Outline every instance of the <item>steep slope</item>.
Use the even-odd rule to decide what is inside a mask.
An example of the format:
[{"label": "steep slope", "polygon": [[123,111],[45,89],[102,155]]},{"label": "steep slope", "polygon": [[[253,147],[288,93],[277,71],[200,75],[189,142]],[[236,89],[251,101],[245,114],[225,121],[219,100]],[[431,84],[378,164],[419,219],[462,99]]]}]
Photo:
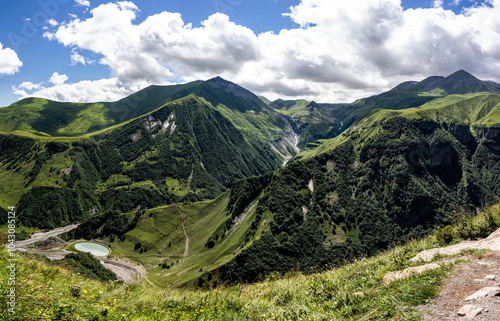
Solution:
[{"label": "steep slope", "polygon": [[[200,204],[179,208],[173,206],[148,211],[142,214],[136,227],[127,232],[117,244],[130,256],[146,265],[154,266],[150,271],[156,280],[167,284],[190,283],[201,284],[216,279],[251,282],[275,271],[284,273],[298,267],[309,272],[315,267],[340,263],[358,256],[370,255],[397,242],[405,237],[420,237],[428,227],[446,225],[453,221],[452,211],[460,207],[474,213],[484,200],[495,203],[500,196],[500,119],[495,118],[500,95],[490,94],[471,94],[441,98],[432,106],[403,110],[379,110],[358,122],[356,126],[332,141],[336,144],[315,155],[292,163],[281,169],[263,176],[244,179],[235,183],[230,191],[217,201],[217,205]],[[194,235],[200,244],[184,256],[185,239],[181,221],[186,217],[194,218],[201,214],[215,223],[200,229],[194,228],[198,219],[184,222],[188,235]],[[150,239],[159,232],[148,232],[161,221],[173,224],[159,238]],[[158,265],[163,259],[174,266],[164,273]],[[137,241],[142,247],[133,249]]]},{"label": "steep slope", "polygon": [[279,167],[282,160],[268,145],[257,140],[249,140],[226,118],[203,99],[191,95],[165,105],[155,111],[125,123],[111,130],[72,142],[47,142],[13,135],[1,136],[2,159],[0,164],[2,177],[6,183],[2,188],[2,207],[19,205],[20,221],[26,225],[47,228],[67,224],[76,220],[84,220],[96,213],[109,210],[125,212],[138,208],[148,208],[180,201],[193,201],[217,197],[237,179],[265,173]]},{"label": "steep slope", "polygon": [[334,139],[325,140],[319,148],[300,153],[294,162],[271,176],[263,190],[256,211],[272,217],[270,232],[266,233],[222,269],[224,276],[233,280],[252,280],[272,271],[287,271],[298,265],[306,270],[310,267],[345,260],[352,256],[371,254],[394,243],[403,236],[419,236],[427,227],[449,224],[453,218],[450,214],[459,205],[472,211],[484,201],[497,201],[500,196],[500,122],[499,114],[500,95],[479,92],[435,97],[427,103],[414,108],[398,109],[376,109],[367,116],[358,120],[352,127]]},{"label": "steep slope", "polygon": [[279,99],[268,104],[270,106],[284,115],[289,116],[294,123],[294,129],[298,136],[298,141],[297,146],[302,149],[309,143],[313,142],[319,139],[326,139],[338,136],[341,132],[347,128],[342,121],[345,112],[348,107],[346,104],[318,104],[314,101],[296,100],[286,101]]},{"label": "steep slope", "polygon": [[[218,77],[211,80],[172,86],[151,86],[118,102],[85,104],[61,103],[35,98],[26,99],[0,110],[0,126],[2,157],[0,164],[0,176],[5,183],[0,189],[2,207],[20,205],[25,224],[52,227],[87,218],[96,213],[107,210],[129,211],[137,207],[151,207],[178,201],[192,201],[215,197],[227,189],[234,180],[274,170],[296,153],[296,137],[286,117],[271,109],[256,96],[243,88]],[[44,221],[41,216],[45,211],[52,218]]]},{"label": "steep slope", "polygon": [[[242,131],[246,139],[259,140],[263,143],[279,146],[285,136],[289,136],[292,132],[286,118],[269,107],[251,92],[229,81],[218,77],[205,81],[197,81],[181,85],[165,86],[151,86],[116,102],[106,103],[62,103],[36,98],[27,98],[4,108],[0,108],[0,132],[21,134],[33,137],[38,137],[86,136],[98,133],[153,111],[167,103],[193,94],[205,99],[231,121],[236,127]],[[287,150],[294,145],[285,140],[284,148],[279,148],[278,152],[283,155],[288,155],[295,152]]]},{"label": "steep slope", "polygon": [[169,101],[179,98],[187,95],[176,95],[181,91],[187,91],[201,84],[201,80],[184,85],[168,86],[151,86],[116,102],[80,103],[63,103],[37,98],[27,98],[19,101],[7,107],[0,108],[0,132],[10,133],[16,131],[30,132],[35,135],[49,136],[72,136],[89,134],[129,120],[152,111]]},{"label": "steep slope", "polygon": [[485,201],[498,201],[500,194],[500,130],[471,129],[467,126],[441,124],[423,120],[394,117],[378,123],[377,129],[362,138],[363,132],[353,133],[333,149],[306,160],[295,161],[273,175],[263,192],[256,211],[273,217],[269,231],[222,269],[225,277],[235,280],[245,280],[249,281],[276,270],[284,272],[298,265],[306,271],[310,268],[344,260],[354,256],[371,254],[396,242],[402,237],[418,237],[427,227],[449,224],[453,218],[450,214],[459,206],[473,209]]},{"label": "steep slope", "polygon": [[[298,128],[316,127],[320,125],[325,128],[324,123],[330,121],[330,131],[306,131],[304,137],[299,132],[299,142],[305,142],[309,143],[317,139],[333,138],[353,124],[378,109],[399,110],[424,106],[433,106],[450,102],[456,102],[469,99],[472,94],[489,93],[500,93],[500,84],[489,81],[482,81],[465,71],[461,70],[446,77],[436,76],[429,77],[419,82],[413,81],[404,82],[387,92],[358,100],[351,104],[338,105],[324,104],[316,104],[322,111],[314,113],[307,112],[304,103],[297,104],[292,101],[287,102],[278,100],[269,104],[274,108],[291,117],[298,122]],[[318,116],[318,114],[326,115],[330,118]],[[315,143],[308,147],[316,147]],[[303,143],[298,145],[304,147]]]},{"label": "steep slope", "polygon": [[[295,161],[284,168],[260,177],[247,178],[236,182],[228,193],[211,202],[157,208],[141,213],[136,226],[126,231],[114,243],[122,252],[149,267],[150,277],[160,284],[202,284],[211,281],[252,282],[276,271],[285,273],[298,267],[307,272],[322,266],[342,263],[359,256],[370,255],[399,242],[403,238],[420,237],[429,226],[443,226],[454,221],[453,211],[462,208],[473,214],[485,199],[488,203],[498,201],[500,194],[500,131],[489,128],[472,128],[464,125],[439,123],[427,120],[394,116],[381,121],[372,132],[367,129],[351,132],[343,143],[328,151],[308,159]],[[194,240],[185,256],[186,235]],[[165,261],[170,267],[167,271],[157,265]],[[101,222],[89,231],[100,231]],[[108,240],[112,237],[108,234],[101,236]],[[84,229],[79,237],[88,235]]]}]

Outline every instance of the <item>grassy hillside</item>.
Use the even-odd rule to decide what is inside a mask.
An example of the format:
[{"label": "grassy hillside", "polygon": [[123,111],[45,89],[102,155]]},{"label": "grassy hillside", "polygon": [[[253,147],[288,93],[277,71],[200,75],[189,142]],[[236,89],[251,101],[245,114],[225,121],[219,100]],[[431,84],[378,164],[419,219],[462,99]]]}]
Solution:
[{"label": "grassy hillside", "polygon": [[[39,224],[31,219],[45,212],[55,217],[39,227],[50,227],[68,223],[74,219],[85,220],[90,214],[107,210],[130,211],[137,207],[148,208],[183,200],[193,201],[216,197],[227,189],[234,180],[254,175],[260,175],[277,168],[296,153],[293,132],[286,118],[269,107],[253,94],[234,84],[219,78],[173,86],[151,86],[117,102],[88,104],[60,103],[37,98],[26,99],[0,110],[0,145],[2,152],[0,163],[0,177],[7,183],[0,187],[0,207],[20,205],[25,225]],[[59,146],[62,150],[49,150],[51,146]]]},{"label": "grassy hillside", "polygon": [[72,239],[91,239],[100,238],[129,258],[139,262],[147,268],[149,279],[159,286],[186,285],[201,285],[207,277],[211,278],[218,268],[229,262],[262,235],[269,227],[272,217],[268,214],[262,217],[255,211],[258,199],[248,204],[233,193],[227,192],[213,200],[187,204],[174,204],[121,215],[100,215],[93,217],[66,237]]},{"label": "grassy hillside", "polygon": [[37,98],[30,98],[24,99],[0,110],[0,132],[19,134],[34,137],[65,137],[69,140],[73,137],[83,136],[88,138],[88,134],[95,134],[152,112],[168,103],[190,95],[194,95],[204,99],[221,112],[242,131],[247,139],[258,139],[263,143],[278,141],[281,137],[281,132],[288,132],[288,122],[284,117],[270,108],[256,96],[245,89],[235,84],[218,77],[207,81],[195,81],[187,84],[168,86],[151,86],[115,102],[91,103],[63,103]]},{"label": "grassy hillside", "polygon": [[293,162],[283,169],[274,173],[265,188],[263,197],[255,210],[259,212],[272,214],[271,229],[223,269],[224,276],[231,279],[250,281],[274,270],[287,271],[298,264],[305,271],[314,266],[340,261],[345,258],[346,249],[352,248],[356,255],[374,254],[379,249],[384,248],[412,230],[424,233],[428,224],[446,225],[450,219],[445,215],[457,204],[479,206],[482,199],[497,201],[500,194],[498,187],[500,182],[499,154],[500,138],[497,131],[491,131],[486,135],[473,131],[466,125],[438,123],[420,119],[411,119],[395,115],[373,125],[354,130],[333,140],[337,145],[313,157]]},{"label": "grassy hillside", "polygon": [[[234,180],[254,175],[263,174],[280,166],[283,158],[271,150],[268,144],[256,139],[249,139],[209,103],[201,98],[191,95],[167,104],[152,112],[119,125],[109,130],[74,141],[54,142],[13,135],[1,136],[1,145],[3,153],[0,164],[2,169],[1,174],[6,181],[1,190],[3,207],[19,205],[22,223],[30,226],[51,227],[89,218],[91,213],[113,210],[127,212],[137,208],[150,208],[183,200],[193,201],[216,197],[232,184]],[[47,220],[41,213],[48,213],[52,219]]]},{"label": "grassy hillside", "polygon": [[[4,304],[0,309],[0,318],[11,320],[27,320],[41,318],[45,320],[229,320],[383,320],[391,319],[404,320],[420,320],[422,315],[418,307],[437,295],[440,284],[452,267],[451,263],[442,267],[387,284],[382,283],[383,276],[389,272],[424,263],[408,261],[419,251],[439,246],[439,238],[433,236],[419,241],[410,239],[406,245],[393,248],[374,257],[360,259],[335,267],[305,275],[292,270],[283,276],[271,274],[262,282],[241,285],[205,284],[205,289],[160,289],[149,286],[129,285],[125,286],[115,283],[106,283],[86,279],[56,262],[51,262],[37,257],[16,252],[16,314],[9,314]],[[471,226],[480,228],[489,221],[488,216],[498,223],[500,219],[498,206],[485,211]],[[7,280],[9,272],[4,264],[0,270],[0,277]],[[6,282],[1,282],[0,288],[3,297],[9,293]],[[3,245],[0,250],[0,259],[5,261],[9,256]],[[484,252],[468,252],[479,257]]]},{"label": "grassy hillside", "polygon": [[65,103],[36,98],[26,98],[0,110],[0,132],[10,133],[16,131],[29,132],[36,136],[76,136],[90,133],[124,122],[155,110],[168,102],[185,96],[173,97],[182,91],[187,91],[202,83],[198,81],[183,85],[161,87],[157,86],[151,86],[116,102],[88,103]]}]

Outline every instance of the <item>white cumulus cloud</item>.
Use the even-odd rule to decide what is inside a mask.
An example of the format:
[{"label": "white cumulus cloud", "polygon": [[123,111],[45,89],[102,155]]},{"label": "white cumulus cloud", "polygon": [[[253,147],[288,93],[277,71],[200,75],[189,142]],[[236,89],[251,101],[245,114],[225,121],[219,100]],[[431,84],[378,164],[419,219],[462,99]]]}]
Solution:
[{"label": "white cumulus cloud", "polygon": [[433,3],[433,7],[436,8],[441,8],[443,6],[444,2],[443,0],[434,0]]},{"label": "white cumulus cloud", "polygon": [[54,19],[50,19],[47,21],[50,26],[54,27],[58,25],[58,22]]},{"label": "white cumulus cloud", "polygon": [[41,86],[41,84],[37,84],[30,82],[23,82],[16,88],[30,90],[35,90],[40,88]]},{"label": "white cumulus cloud", "polygon": [[78,4],[77,5],[89,7],[90,6],[90,2],[87,0],[76,0],[74,1]]},{"label": "white cumulus cloud", "polygon": [[66,74],[64,74],[60,75],[60,74],[56,72],[50,77],[49,82],[57,86],[63,85],[69,78]]},{"label": "white cumulus cloud", "polygon": [[[55,73],[49,80],[54,86],[46,86],[42,84],[34,84],[26,82],[13,87],[13,92],[21,97],[20,99],[31,97],[39,97],[62,102],[86,102],[109,101],[116,101],[123,97],[146,87],[148,84],[144,82],[137,82],[133,84],[123,84],[117,78],[101,79],[92,81],[88,80],[81,81],[74,83],[67,83],[63,76]],[[57,74],[59,76],[53,77]]]},{"label": "white cumulus cloud", "polygon": [[[81,52],[91,52],[98,56],[99,63],[109,67],[111,75],[109,81],[93,82],[93,86],[117,82],[124,88],[136,88],[138,84],[158,84],[181,80],[205,79],[219,75],[271,98],[303,98],[329,102],[350,101],[389,89],[402,81],[422,79],[430,75],[447,75],[462,68],[482,78],[500,81],[500,25],[497,18],[500,14],[500,0],[492,0],[483,5],[477,4],[459,14],[442,8],[442,1],[433,1],[433,8],[403,9],[400,0],[302,0],[298,5],[291,7],[284,17],[296,23],[298,27],[282,30],[278,33],[269,32],[257,34],[247,27],[236,24],[226,15],[218,13],[210,16],[197,28],[184,21],[179,13],[163,12],[147,17],[141,23],[135,23],[139,8],[131,1],[103,4],[90,11],[91,17],[83,20],[75,18],[58,26],[54,32],[46,32],[45,37],[71,48],[72,64],[87,62]],[[103,85],[103,92],[110,89]]]},{"label": "white cumulus cloud", "polygon": [[3,44],[0,42],[0,76],[5,75],[12,75],[18,72],[23,63],[19,58],[15,51],[9,48],[3,48]]}]

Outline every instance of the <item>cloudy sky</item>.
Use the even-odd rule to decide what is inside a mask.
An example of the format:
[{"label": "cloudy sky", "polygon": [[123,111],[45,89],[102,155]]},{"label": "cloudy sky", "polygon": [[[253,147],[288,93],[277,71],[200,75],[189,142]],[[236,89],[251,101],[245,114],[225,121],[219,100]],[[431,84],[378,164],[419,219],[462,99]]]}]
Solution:
[{"label": "cloudy sky", "polygon": [[500,81],[500,0],[473,1],[469,0],[171,0],[152,1],[140,0],[110,2],[99,0],[25,0],[21,1],[2,1],[0,5],[0,106],[6,106],[24,97],[35,96],[61,101],[109,101],[116,100],[151,84],[172,84],[221,76],[269,98],[312,99],[321,102],[348,102],[384,91],[405,80],[419,80],[432,75],[448,75],[463,68],[480,78]]}]

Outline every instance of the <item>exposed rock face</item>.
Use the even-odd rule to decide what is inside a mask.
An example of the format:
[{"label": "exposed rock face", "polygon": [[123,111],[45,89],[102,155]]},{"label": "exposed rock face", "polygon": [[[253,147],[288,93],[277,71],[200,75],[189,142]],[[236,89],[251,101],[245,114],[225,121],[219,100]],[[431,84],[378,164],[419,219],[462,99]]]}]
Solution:
[{"label": "exposed rock face", "polygon": [[140,139],[142,137],[141,132],[139,129],[137,132],[131,135],[131,139],[134,141],[136,141]]},{"label": "exposed rock face", "polygon": [[287,162],[294,155],[289,152],[290,147],[296,152],[300,152],[300,150],[297,146],[298,140],[298,136],[289,125],[289,132],[280,132],[281,138],[277,141],[273,142],[269,142],[269,145],[276,153],[285,158],[284,166]]},{"label": "exposed rock face", "polygon": [[[152,133],[153,137],[157,136],[160,133],[165,133],[170,127],[170,135],[174,132],[177,126],[175,122],[175,112],[171,112],[165,121],[155,119],[154,117],[150,115],[145,118],[143,123],[147,130]],[[135,141],[141,138],[139,130],[139,136],[132,136],[132,139]]]},{"label": "exposed rock face", "polygon": [[500,143],[500,128],[493,128],[489,127],[491,128],[479,128],[477,129],[478,133],[482,139],[490,139]]}]

